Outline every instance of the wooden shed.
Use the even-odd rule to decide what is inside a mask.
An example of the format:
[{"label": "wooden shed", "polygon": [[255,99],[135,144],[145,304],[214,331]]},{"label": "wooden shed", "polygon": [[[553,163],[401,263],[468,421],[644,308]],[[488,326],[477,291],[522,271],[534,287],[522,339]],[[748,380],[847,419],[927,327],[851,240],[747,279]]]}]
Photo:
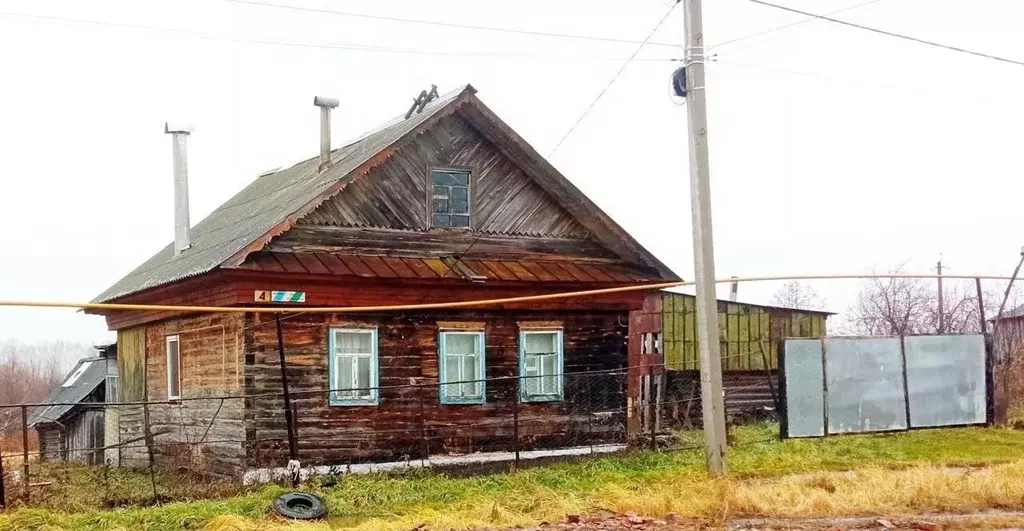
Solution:
[{"label": "wooden shed", "polygon": [[[633,404],[632,426],[634,430],[645,430],[651,402],[662,402],[660,419],[668,425],[696,425],[701,415],[699,368],[696,334],[696,299],[693,295],[664,291],[647,293],[642,308],[631,312],[629,341],[630,365],[643,368],[635,372],[630,381],[629,395]],[[829,312],[718,300],[719,336],[727,415],[735,419],[777,406],[773,382],[777,377],[779,344],[784,338],[799,337],[812,338],[826,336],[826,322]],[[661,389],[651,388],[651,374],[664,385]]]},{"label": "wooden shed", "polygon": [[102,464],[105,460],[105,448],[107,444],[107,419],[104,404],[107,400],[108,389],[116,386],[116,344],[98,347],[100,356],[79,360],[65,378],[45,398],[44,403],[49,405],[36,408],[29,415],[28,426],[37,430],[41,460],[63,460],[78,461],[90,464]]},{"label": "wooden shed", "polygon": [[[628,312],[642,307],[643,290],[570,298],[554,298],[476,307],[285,315],[278,323],[272,315],[252,312],[220,313],[101,311],[118,335],[123,400],[167,401],[149,408],[125,407],[119,410],[121,439],[137,439],[147,423],[156,433],[151,447],[157,463],[232,477],[286,464],[290,452],[282,389],[288,381],[297,434],[296,458],[304,466],[419,459],[432,455],[512,448],[548,448],[624,439]],[[99,302],[149,303],[247,308],[267,306],[344,307],[467,301],[661,283],[678,279],[494,114],[469,85],[425,103],[331,153],[261,176],[191,229],[191,247],[168,246],[95,299]],[[146,449],[137,446],[123,455],[125,464],[146,465]]]}]

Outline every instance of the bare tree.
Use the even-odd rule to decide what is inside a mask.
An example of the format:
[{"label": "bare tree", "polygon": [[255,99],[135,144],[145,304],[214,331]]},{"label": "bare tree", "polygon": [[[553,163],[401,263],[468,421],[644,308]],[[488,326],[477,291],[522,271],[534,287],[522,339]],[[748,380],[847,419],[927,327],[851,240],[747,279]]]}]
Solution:
[{"label": "bare tree", "polygon": [[[85,344],[53,341],[29,344],[15,340],[6,340],[0,346],[0,404],[38,403],[42,401],[52,388],[60,383],[70,365],[70,361],[80,358],[94,356],[97,352],[90,346]],[[20,411],[16,408],[0,408],[0,436],[20,429]]]},{"label": "bare tree", "polygon": [[786,283],[772,296],[770,304],[777,306],[788,308],[816,310],[821,310],[825,307],[825,302],[824,298],[820,296],[816,290],[808,285],[798,281],[794,280]]},{"label": "bare tree", "polygon": [[[961,333],[980,332],[982,315],[989,320],[994,318],[1004,291],[991,286],[982,293],[983,310],[979,305],[977,290],[974,281],[961,281],[947,280],[943,286],[942,317],[940,321],[937,285],[932,279],[900,278],[871,278],[863,281],[855,303],[849,311],[848,320],[848,332],[857,335],[895,335],[939,333],[939,322],[944,323],[941,332],[954,334]],[[903,264],[889,271],[889,275],[903,272]]]}]

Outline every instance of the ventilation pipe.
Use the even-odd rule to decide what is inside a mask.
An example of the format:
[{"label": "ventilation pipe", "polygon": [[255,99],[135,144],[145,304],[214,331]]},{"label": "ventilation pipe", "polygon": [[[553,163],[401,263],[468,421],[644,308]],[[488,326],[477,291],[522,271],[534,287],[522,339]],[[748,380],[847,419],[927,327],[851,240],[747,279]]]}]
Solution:
[{"label": "ventilation pipe", "polygon": [[173,126],[165,122],[165,134],[172,134],[172,146],[174,189],[174,224],[175,228],[174,249],[174,254],[178,255],[191,246],[190,232],[187,157],[187,139],[193,128],[186,126]]},{"label": "ventilation pipe", "polygon": [[331,110],[339,106],[339,99],[316,96],[314,99],[314,105],[320,107],[321,113],[321,121],[320,125],[321,133],[320,146],[319,167],[318,171],[322,172],[328,167],[330,162],[331,144],[330,115]]},{"label": "ventilation pipe", "polygon": [[[729,300],[736,303],[738,295],[738,281],[733,281],[735,282],[731,282]],[[730,278],[736,278],[735,276]]]}]

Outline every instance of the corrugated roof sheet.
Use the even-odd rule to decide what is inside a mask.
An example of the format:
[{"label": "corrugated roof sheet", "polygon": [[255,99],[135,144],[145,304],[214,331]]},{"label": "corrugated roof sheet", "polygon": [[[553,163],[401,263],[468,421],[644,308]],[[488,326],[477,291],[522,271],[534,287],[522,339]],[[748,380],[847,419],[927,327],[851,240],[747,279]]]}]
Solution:
[{"label": "corrugated roof sheet", "polygon": [[[49,393],[42,403],[50,404],[67,404],[78,403],[91,394],[100,385],[104,385],[107,370],[105,358],[98,357],[81,359],[56,388]],[[41,424],[58,421],[75,406],[69,405],[55,405],[36,408],[29,414],[28,423],[29,427]]]},{"label": "corrugated roof sheet", "polygon": [[658,281],[662,280],[656,275],[645,275],[627,267],[613,264],[558,260],[456,260],[450,257],[430,258],[341,254],[325,252],[289,253],[260,251],[251,255],[241,268],[258,271],[377,278],[435,279],[442,278],[470,279],[476,276],[502,281],[555,282],[593,282],[624,283]]},{"label": "corrugated roof sheet", "polygon": [[207,272],[217,267],[360,166],[430,118],[466,92],[476,92],[471,86],[465,85],[430,102],[421,113],[406,119],[402,115],[349,144],[332,152],[332,166],[322,173],[318,173],[318,159],[314,157],[289,168],[259,177],[239,193],[218,208],[191,229],[192,248],[175,257],[172,243],[95,298],[93,302],[101,302]]}]

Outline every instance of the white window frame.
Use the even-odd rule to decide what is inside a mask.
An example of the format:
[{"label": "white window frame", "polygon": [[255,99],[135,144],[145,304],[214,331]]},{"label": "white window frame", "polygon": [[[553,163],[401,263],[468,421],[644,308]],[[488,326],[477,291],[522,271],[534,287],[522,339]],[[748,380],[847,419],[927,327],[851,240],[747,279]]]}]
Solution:
[{"label": "white window frame", "polygon": [[[486,339],[484,330],[474,329],[441,329],[438,336],[439,368],[438,372],[439,386],[439,396],[441,404],[484,404],[486,400],[486,382],[485,378],[486,370],[485,364],[486,356]],[[447,395],[448,386],[451,382],[446,382],[446,363],[449,355],[446,351],[446,337],[450,335],[468,335],[476,337],[478,352],[477,374],[473,375],[463,375],[459,381],[468,381],[477,380],[480,384],[480,396],[451,396]],[[460,363],[459,368],[461,374],[463,367]],[[460,388],[454,384],[452,388]]]},{"label": "white window frame", "polygon": [[[168,335],[165,340],[165,347],[167,394],[167,399],[170,400],[180,399],[182,393],[181,354],[181,347],[179,335]],[[171,351],[170,347],[171,343],[175,343],[177,352],[176,357],[176,369],[175,374],[177,375],[176,388],[177,393],[172,394],[171,360]]]},{"label": "white window frame", "polygon": [[[547,402],[563,400],[564,388],[564,340],[563,329],[521,329],[519,335],[519,363],[520,387],[519,398],[521,402]],[[549,335],[554,334],[556,338],[556,360],[557,374],[556,383],[557,389],[551,393],[528,393],[528,387],[525,383],[527,376],[527,355],[525,351],[526,337],[531,334],[542,334]],[[538,369],[542,372],[544,366],[540,365]],[[539,376],[528,376],[533,379]]]},{"label": "white window frame", "polygon": [[[334,406],[379,405],[379,363],[378,330],[374,327],[329,328],[329,368],[328,383],[330,391],[329,396],[329,404]],[[351,358],[350,363],[361,357],[368,357],[370,361],[370,381],[368,385],[370,389],[369,397],[348,397],[340,395],[340,381],[341,373],[339,369],[342,356]],[[336,352],[335,340],[338,333],[347,334],[369,334],[371,338],[371,351],[367,353],[349,353],[343,355]],[[357,365],[353,365],[353,374],[358,374]]]}]

